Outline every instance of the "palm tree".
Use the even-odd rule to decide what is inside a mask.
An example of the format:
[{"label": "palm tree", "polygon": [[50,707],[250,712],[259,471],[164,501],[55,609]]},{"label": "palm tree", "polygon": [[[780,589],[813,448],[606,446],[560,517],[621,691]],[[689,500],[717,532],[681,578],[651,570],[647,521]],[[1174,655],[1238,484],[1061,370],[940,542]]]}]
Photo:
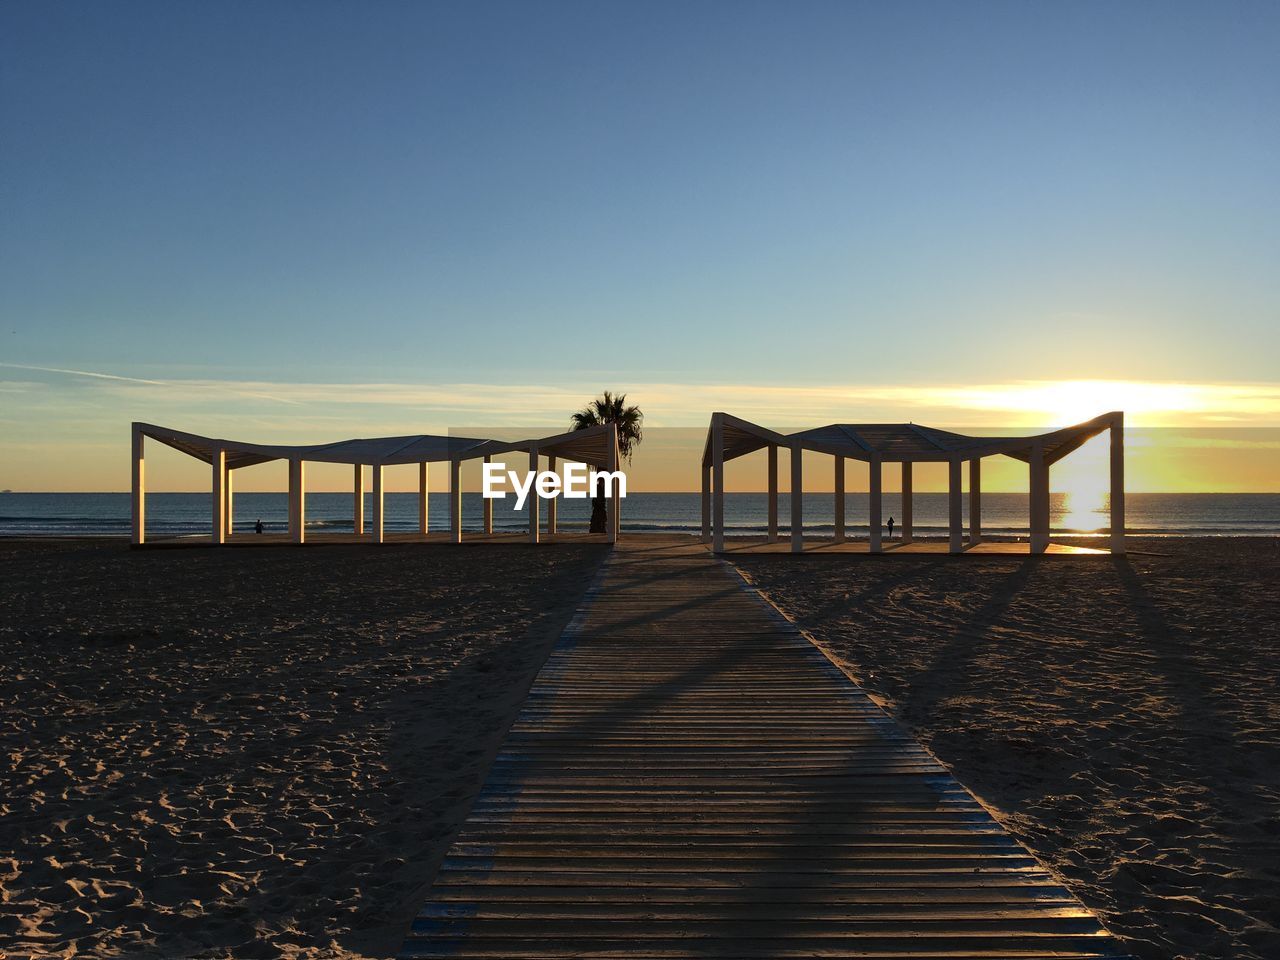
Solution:
[{"label": "palm tree", "polygon": [[[606,390],[597,398],[592,400],[581,410],[570,416],[571,430],[580,430],[601,425],[613,424],[617,426],[619,450],[623,459],[630,464],[634,450],[643,440],[643,414],[639,407],[626,404],[626,394],[614,394]],[[607,499],[593,494],[590,533],[604,533],[608,528]]]}]

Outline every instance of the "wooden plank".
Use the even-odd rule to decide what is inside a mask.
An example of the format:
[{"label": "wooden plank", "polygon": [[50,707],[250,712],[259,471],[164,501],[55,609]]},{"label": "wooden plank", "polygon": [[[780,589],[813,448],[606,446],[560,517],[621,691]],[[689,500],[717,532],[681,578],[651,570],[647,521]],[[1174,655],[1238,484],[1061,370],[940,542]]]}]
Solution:
[{"label": "wooden plank", "polygon": [[614,550],[599,581],[540,672],[404,944],[403,957],[717,957],[1116,958],[1126,951],[939,763],[727,567],[698,548],[646,544]]}]

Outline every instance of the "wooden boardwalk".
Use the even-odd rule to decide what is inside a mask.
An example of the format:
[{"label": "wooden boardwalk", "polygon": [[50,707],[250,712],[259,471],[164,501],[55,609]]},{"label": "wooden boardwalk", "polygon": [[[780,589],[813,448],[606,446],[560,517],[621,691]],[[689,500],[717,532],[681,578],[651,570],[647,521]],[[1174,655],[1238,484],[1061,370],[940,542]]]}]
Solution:
[{"label": "wooden boardwalk", "polygon": [[736,957],[1091,958],[1125,956],[1124,950],[938,763],[734,573],[697,544],[649,541],[615,549],[581,610],[542,669],[402,949],[405,957],[605,958]]}]

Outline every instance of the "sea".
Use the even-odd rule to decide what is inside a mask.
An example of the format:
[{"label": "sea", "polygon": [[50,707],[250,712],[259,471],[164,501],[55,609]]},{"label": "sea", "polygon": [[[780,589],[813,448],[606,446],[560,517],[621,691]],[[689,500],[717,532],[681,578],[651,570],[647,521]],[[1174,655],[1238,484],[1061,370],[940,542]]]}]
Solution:
[{"label": "sea", "polygon": [[[1164,536],[1280,536],[1280,494],[1217,494],[1129,493],[1126,498],[1127,527],[1130,534]],[[32,493],[0,491],[0,536],[64,536],[122,537],[130,532],[130,495],[126,493]],[[624,531],[694,533],[701,529],[700,493],[637,493],[624,499],[621,514]],[[209,493],[148,493],[146,502],[148,539],[209,534],[211,505]],[[1051,495],[1051,528],[1055,534],[1102,535],[1109,523],[1106,498],[1087,503],[1066,492]],[[234,497],[234,532],[250,533],[260,518],[269,533],[287,530],[287,494],[243,492]],[[1025,535],[1028,527],[1027,494],[984,492],[981,503],[983,531],[989,534]],[[353,530],[351,493],[308,492],[306,499],[307,530],[340,532]],[[730,535],[763,534],[767,520],[767,495],[760,493],[728,493],[725,499],[726,532]],[[915,533],[919,536],[944,535],[947,528],[947,494],[917,492],[913,500]],[[388,532],[417,530],[417,493],[388,493],[385,497],[385,528]],[[834,501],[830,492],[804,495],[805,534],[821,536],[833,531]],[[585,530],[589,522],[590,501],[561,499],[558,524],[563,531]],[[513,510],[513,497],[494,501],[494,530],[518,531],[528,529],[527,512]],[[845,497],[846,528],[852,537],[867,530],[868,494],[852,492]],[[446,531],[449,517],[448,493],[430,494],[429,526],[432,531]],[[463,531],[482,530],[482,502],[479,494],[463,494]],[[883,495],[883,518],[901,518],[901,502],[896,492]],[[780,530],[789,531],[790,498],[782,493],[779,506]],[[366,495],[365,518],[371,518],[371,497]]]}]

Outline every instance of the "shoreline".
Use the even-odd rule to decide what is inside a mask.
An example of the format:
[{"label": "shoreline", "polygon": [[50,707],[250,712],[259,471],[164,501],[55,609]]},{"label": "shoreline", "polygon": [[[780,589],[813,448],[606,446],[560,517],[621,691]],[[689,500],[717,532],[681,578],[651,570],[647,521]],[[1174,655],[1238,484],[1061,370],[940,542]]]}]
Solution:
[{"label": "shoreline", "polygon": [[[1151,540],[1241,540],[1280,541],[1280,533],[1236,532],[1163,532],[1142,531],[1126,533],[1126,541]],[[9,544],[83,541],[95,543],[108,542],[128,544],[131,537],[126,533],[59,533],[41,534],[0,532],[0,542]],[[620,535],[640,538],[680,536],[695,538],[701,536],[697,530],[647,528],[629,531],[624,524]],[[1052,542],[1094,542],[1110,538],[1107,532],[1073,533],[1051,533]],[[176,541],[198,541],[208,539],[208,533],[149,536],[147,546]],[[1027,542],[1028,536],[1024,533],[983,533],[983,541],[1007,543]],[[766,535],[766,529],[756,531],[726,534],[726,540],[756,540]],[[248,532],[237,534],[237,539],[220,546],[254,546],[253,540],[257,535]],[[946,534],[917,536],[913,537],[915,542],[941,543],[947,540]],[[829,533],[806,534],[805,541],[817,544],[831,539]],[[526,532],[521,527],[495,529],[495,534],[509,534],[517,536]],[[340,543],[346,546],[380,546],[370,541],[356,541],[353,537]],[[864,540],[856,527],[848,527],[854,535],[847,538],[848,542],[858,542]],[[486,536],[479,530],[464,530],[464,537],[477,539]],[[408,527],[402,530],[387,528],[388,535],[415,533]],[[784,540],[790,536],[786,528],[779,528],[779,537]],[[588,535],[575,528],[564,532],[570,535]],[[302,546],[319,545],[324,541],[312,541]],[[433,531],[433,537],[446,531]],[[338,531],[337,536],[349,536]]]},{"label": "shoreline", "polygon": [[[1280,494],[1140,494],[1127,494],[1126,532],[1132,536],[1280,536]],[[0,514],[0,538],[54,536],[128,536],[131,531],[131,502],[128,494],[15,494],[5,498]],[[700,534],[702,501],[698,493],[648,493],[634,490],[622,507],[622,532],[627,535]],[[201,536],[209,531],[210,507],[207,493],[155,494],[147,509],[147,539],[171,536]],[[1104,502],[1059,491],[1051,495],[1050,525],[1053,536],[1106,537],[1110,519],[1102,510]],[[261,517],[269,535],[287,532],[287,494],[239,491],[235,497],[233,539],[252,537],[253,521]],[[1027,537],[1028,517],[1027,495],[987,492],[982,499],[984,533],[989,537]],[[306,510],[308,532],[352,536],[352,494],[309,491]],[[728,535],[763,536],[766,532],[767,494],[726,493],[725,528]],[[916,537],[947,537],[949,525],[947,494],[917,493],[914,515]],[[391,534],[417,532],[420,523],[416,493],[388,493],[384,511],[384,529]],[[834,532],[833,496],[828,493],[808,493],[803,500],[806,537],[830,537]],[[866,493],[848,493],[844,502],[849,536],[866,539],[869,502]],[[492,502],[494,530],[512,532],[527,529],[527,514],[513,512],[509,500]],[[589,518],[580,502],[565,500],[558,509],[561,533],[585,532]],[[481,498],[479,492],[463,492],[463,529],[472,534],[481,533]],[[432,533],[445,533],[450,510],[447,493],[430,494]],[[899,494],[888,493],[883,504],[883,518],[902,516]],[[785,536],[789,531],[790,513],[787,494],[780,499],[779,522]]]}]

